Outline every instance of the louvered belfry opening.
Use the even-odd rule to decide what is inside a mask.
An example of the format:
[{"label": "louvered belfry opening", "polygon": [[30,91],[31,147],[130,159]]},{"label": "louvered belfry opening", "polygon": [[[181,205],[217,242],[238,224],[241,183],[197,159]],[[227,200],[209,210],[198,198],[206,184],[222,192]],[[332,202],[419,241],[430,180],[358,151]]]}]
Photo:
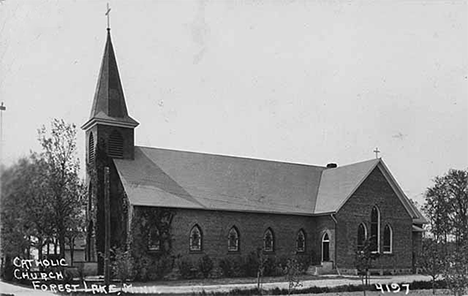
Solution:
[{"label": "louvered belfry opening", "polygon": [[95,154],[94,141],[93,133],[90,133],[89,136],[89,140],[88,155],[88,159],[89,163],[93,163],[95,158]]},{"label": "louvered belfry opening", "polygon": [[121,134],[117,131],[115,130],[110,134],[108,142],[108,155],[109,157],[118,158],[123,158],[123,138]]}]

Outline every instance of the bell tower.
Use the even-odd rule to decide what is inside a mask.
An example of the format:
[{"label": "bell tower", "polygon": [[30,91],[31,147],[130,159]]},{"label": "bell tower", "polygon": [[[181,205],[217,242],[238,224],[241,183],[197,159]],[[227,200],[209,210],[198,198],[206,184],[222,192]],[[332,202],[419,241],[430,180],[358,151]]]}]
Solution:
[{"label": "bell tower", "polygon": [[110,28],[107,28],[107,38],[89,119],[81,128],[85,131],[87,179],[88,187],[87,228],[86,247],[86,261],[98,262],[98,273],[101,274],[103,270],[103,259],[96,254],[104,253],[104,215],[105,211],[104,202],[105,188],[104,175],[105,167],[110,168],[110,189],[111,240],[112,246],[121,244],[121,241],[125,239],[125,226],[122,222],[122,217],[126,216],[123,204],[124,200],[119,185],[119,180],[113,159],[134,160],[134,129],[140,124],[128,115],[126,104],[110,33]]},{"label": "bell tower", "polygon": [[107,32],[107,38],[95,93],[89,120],[82,127],[86,134],[86,157],[89,164],[95,162],[97,145],[99,143],[110,158],[130,159],[134,159],[134,129],[139,123],[129,116],[126,105],[122,86],[110,34],[110,30],[108,27]]}]

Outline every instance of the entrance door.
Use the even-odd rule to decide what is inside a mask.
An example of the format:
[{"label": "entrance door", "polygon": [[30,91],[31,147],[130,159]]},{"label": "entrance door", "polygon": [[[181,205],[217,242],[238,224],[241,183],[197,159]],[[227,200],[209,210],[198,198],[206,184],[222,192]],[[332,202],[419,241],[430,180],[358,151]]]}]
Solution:
[{"label": "entrance door", "polygon": [[328,233],[326,233],[323,235],[322,242],[322,260],[323,262],[330,261],[329,248],[330,241]]}]

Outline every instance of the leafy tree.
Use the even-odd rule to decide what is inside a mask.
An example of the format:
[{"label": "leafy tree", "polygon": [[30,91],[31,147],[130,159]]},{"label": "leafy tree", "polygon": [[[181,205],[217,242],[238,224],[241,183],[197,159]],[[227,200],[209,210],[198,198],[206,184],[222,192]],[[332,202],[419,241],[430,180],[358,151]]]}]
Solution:
[{"label": "leafy tree", "polygon": [[290,295],[296,288],[301,287],[302,287],[299,276],[301,272],[301,268],[300,265],[296,259],[292,258],[290,258],[289,260],[288,258],[286,265],[283,270],[284,273],[289,284],[288,287],[288,295]]},{"label": "leafy tree", "polygon": [[425,203],[423,209],[430,221],[430,229],[438,242],[442,240],[446,242],[453,239],[457,245],[463,244],[468,238],[468,170],[457,170],[451,169],[448,173],[443,176],[435,178],[433,186],[427,189],[425,196]]},{"label": "leafy tree", "polygon": [[121,286],[129,280],[133,280],[135,274],[134,265],[134,261],[129,251],[128,250],[124,251],[123,248],[113,248],[111,251],[114,260],[111,261],[111,265],[112,273],[114,277],[120,280]]},{"label": "leafy tree", "polygon": [[66,239],[68,237],[72,252],[75,239],[83,229],[84,214],[82,210],[85,192],[84,187],[78,176],[78,160],[76,156],[76,135],[75,126],[67,124],[63,121],[53,120],[50,137],[44,127],[39,132],[39,140],[44,150],[42,153],[33,153],[19,160],[2,174],[2,222],[2,251],[5,256],[4,261],[7,265],[15,256],[30,257],[30,247],[36,248],[41,259],[44,245],[51,241],[59,241],[61,257],[64,257]]},{"label": "leafy tree", "polygon": [[39,135],[39,141],[43,149],[42,157],[46,165],[46,172],[49,177],[47,184],[50,196],[49,196],[52,207],[53,213],[52,217],[60,249],[60,254],[63,258],[65,254],[66,237],[73,237],[77,230],[71,226],[76,225],[77,211],[81,211],[85,199],[82,197],[85,193],[84,187],[78,176],[79,166],[79,161],[76,155],[76,126],[72,124],[68,124],[62,120],[54,119],[51,124],[51,129],[49,134],[44,126],[38,131]]},{"label": "leafy tree", "polygon": [[460,295],[468,288],[468,183],[468,170],[460,170],[450,169],[447,174],[435,178],[433,186],[428,188],[425,195],[424,211],[429,219],[430,223],[430,229],[434,238],[434,243],[443,250],[439,255],[444,264],[443,269],[443,275],[448,285],[455,295]]},{"label": "leafy tree", "polygon": [[[53,236],[54,226],[50,218],[52,214],[52,209],[48,199],[47,177],[44,172],[45,163],[37,154],[32,154],[28,157],[22,158],[4,172],[2,176],[3,185],[2,190],[2,250],[5,257],[3,258],[6,265],[11,264],[10,260],[17,256],[25,257],[29,257],[31,247],[37,248],[39,257],[42,258],[42,250],[49,237]],[[4,275],[8,278],[8,274]]]},{"label": "leafy tree", "polygon": [[[375,249],[374,245],[376,240],[371,237],[365,240],[363,247],[355,251],[355,261],[354,263],[363,284],[368,285],[369,283],[369,271],[372,267],[372,262],[380,256],[381,254],[371,251]],[[365,296],[365,290],[364,293]]]},{"label": "leafy tree", "polygon": [[[74,263],[74,251],[75,243],[77,239],[84,239],[86,223],[86,213],[84,208],[85,204],[85,199],[83,198],[77,203],[77,207],[73,209],[73,213],[66,220],[66,230],[65,237],[70,250],[70,260],[71,260],[70,264],[73,265]],[[85,189],[84,185],[79,187],[81,197],[85,195]]]},{"label": "leafy tree", "polygon": [[444,271],[444,277],[450,290],[457,296],[465,295],[465,294],[468,289],[468,245],[466,244],[454,250],[447,258],[446,265]]},{"label": "leafy tree", "polygon": [[436,241],[433,237],[428,237],[422,239],[422,252],[419,257],[418,265],[420,269],[422,274],[431,276],[432,288],[433,295],[435,293],[435,283],[438,278],[444,273],[444,260],[441,248],[441,244]]}]

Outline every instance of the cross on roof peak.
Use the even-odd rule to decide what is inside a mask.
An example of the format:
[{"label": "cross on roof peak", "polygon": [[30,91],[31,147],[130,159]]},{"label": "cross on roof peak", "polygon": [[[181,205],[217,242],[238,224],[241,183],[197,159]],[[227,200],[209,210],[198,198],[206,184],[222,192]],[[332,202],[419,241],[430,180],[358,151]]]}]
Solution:
[{"label": "cross on roof peak", "polygon": [[110,30],[110,13],[111,9],[109,5],[109,3],[107,3],[107,10],[105,14],[107,18],[107,30]]},{"label": "cross on roof peak", "polygon": [[376,154],[376,158],[379,158],[378,155],[381,151],[380,152],[377,146],[373,152]]}]

